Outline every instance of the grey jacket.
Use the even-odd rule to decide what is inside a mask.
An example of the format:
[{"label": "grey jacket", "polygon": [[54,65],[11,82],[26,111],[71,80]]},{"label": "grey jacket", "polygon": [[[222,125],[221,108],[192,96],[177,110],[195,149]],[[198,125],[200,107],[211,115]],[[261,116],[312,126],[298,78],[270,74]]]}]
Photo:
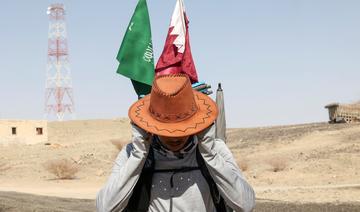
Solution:
[{"label": "grey jacket", "polygon": [[[247,183],[237,165],[230,151],[222,140],[214,139],[215,127],[213,126],[193,138],[199,141],[198,145],[200,153],[204,159],[210,173],[218,187],[219,191],[227,204],[236,211],[243,212],[247,212],[252,211],[255,205],[255,194],[251,186]],[[150,144],[143,138],[147,136],[143,130],[133,125],[132,130],[132,143],[123,148],[117,157],[110,176],[107,182],[102,189],[98,192],[96,202],[97,212],[122,211],[127,205],[141,172],[146,159]],[[216,211],[211,196],[209,186],[199,170],[189,172],[179,173],[173,176],[174,186],[170,187],[170,181],[171,173],[154,173],[153,178],[149,211],[194,211],[199,212],[212,211]],[[180,168],[184,166],[197,166],[196,155],[196,151],[191,151],[183,159],[170,159],[160,154],[154,153],[155,162],[155,169],[173,169]]]}]

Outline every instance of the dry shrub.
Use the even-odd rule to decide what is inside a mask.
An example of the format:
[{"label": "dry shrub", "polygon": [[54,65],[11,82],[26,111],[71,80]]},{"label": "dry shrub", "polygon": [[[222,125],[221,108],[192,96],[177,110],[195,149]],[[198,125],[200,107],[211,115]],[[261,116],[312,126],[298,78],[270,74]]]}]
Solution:
[{"label": "dry shrub", "polygon": [[113,139],[109,141],[116,147],[117,150],[118,148],[119,152],[123,147],[124,146],[128,143],[122,140],[117,139]]},{"label": "dry shrub", "polygon": [[287,167],[287,163],[286,159],[281,157],[276,157],[278,158],[273,158],[268,161],[268,163],[271,167],[271,170],[274,172],[278,172],[282,171]]},{"label": "dry shrub", "polygon": [[6,165],[6,163],[0,163],[0,174],[8,170],[9,168],[10,170],[10,166]]},{"label": "dry shrub", "polygon": [[49,172],[54,175],[59,179],[73,179],[76,177],[75,176],[79,170],[79,167],[71,161],[67,159],[56,159],[49,161],[44,164],[45,169]]},{"label": "dry shrub", "polygon": [[248,160],[244,159],[241,159],[241,158],[237,160],[237,163],[239,167],[241,170],[242,171],[244,172],[248,170],[249,167]]}]

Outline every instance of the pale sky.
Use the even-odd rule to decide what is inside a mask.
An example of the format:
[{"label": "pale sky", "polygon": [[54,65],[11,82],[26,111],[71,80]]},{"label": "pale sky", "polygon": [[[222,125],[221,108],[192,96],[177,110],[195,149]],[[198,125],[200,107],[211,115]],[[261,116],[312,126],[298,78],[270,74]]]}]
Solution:
[{"label": "pale sky", "polygon": [[[218,82],[222,82],[225,95],[226,113],[229,127],[244,127],[277,125],[327,121],[329,116],[323,106],[331,102],[351,103],[360,99],[360,0],[242,0],[214,1],[184,0],[190,22],[190,36],[193,55],[200,80],[211,84],[215,88]],[[67,28],[77,119],[86,119],[126,117],[129,106],[137,99],[129,80],[115,73],[118,64],[115,58],[124,34],[137,2],[136,0],[116,0],[99,1],[65,0],[57,2],[65,4],[67,11]],[[45,10],[54,1],[40,0],[33,1],[23,0],[0,0],[0,119],[42,119],[44,113],[45,73],[47,55],[48,18]],[[176,0],[148,0],[156,62],[162,50]]]}]

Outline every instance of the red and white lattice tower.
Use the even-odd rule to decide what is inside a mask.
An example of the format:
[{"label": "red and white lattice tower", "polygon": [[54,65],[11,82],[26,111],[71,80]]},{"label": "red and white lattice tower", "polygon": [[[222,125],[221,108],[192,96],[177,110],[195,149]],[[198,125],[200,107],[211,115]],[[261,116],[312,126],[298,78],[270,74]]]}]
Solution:
[{"label": "red and white lattice tower", "polygon": [[68,114],[70,119],[74,119],[75,117],[73,92],[71,74],[69,64],[69,60],[66,29],[65,14],[65,8],[63,4],[53,4],[48,7],[47,13],[49,17],[48,48],[47,75],[45,97],[45,115],[47,119],[51,119],[51,115],[59,121],[64,120],[66,114]]}]

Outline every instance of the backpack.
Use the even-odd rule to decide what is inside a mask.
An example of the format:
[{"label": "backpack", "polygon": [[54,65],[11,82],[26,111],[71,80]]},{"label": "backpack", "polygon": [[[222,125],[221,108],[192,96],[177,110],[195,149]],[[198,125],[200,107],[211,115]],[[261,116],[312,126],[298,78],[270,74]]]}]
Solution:
[{"label": "backpack", "polygon": [[[139,179],[134,188],[131,196],[127,206],[124,211],[127,212],[147,212],[150,204],[150,200],[152,180],[153,173],[158,172],[172,172],[174,173],[187,172],[195,170],[200,170],[203,176],[207,182],[209,186],[214,205],[217,212],[221,212],[234,211],[228,206],[227,206],[222,196],[221,196],[216,184],[212,178],[207,168],[204,160],[199,151],[198,147],[196,147],[196,159],[199,167],[185,167],[177,169],[169,169],[155,170],[155,166],[154,151],[152,145],[150,145],[150,149]],[[172,176],[170,182],[170,186],[173,187]]]}]

